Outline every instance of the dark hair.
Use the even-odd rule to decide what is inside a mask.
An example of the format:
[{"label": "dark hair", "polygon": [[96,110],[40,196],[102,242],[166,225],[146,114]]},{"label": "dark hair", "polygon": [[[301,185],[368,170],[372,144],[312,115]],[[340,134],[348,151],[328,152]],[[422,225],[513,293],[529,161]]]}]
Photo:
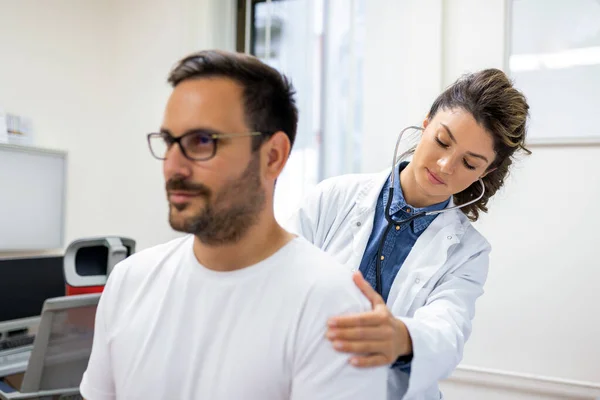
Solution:
[{"label": "dark hair", "polygon": [[255,57],[246,54],[229,52],[217,50],[207,50],[191,54],[179,61],[171,71],[167,80],[174,88],[183,81],[191,79],[217,77],[229,78],[237,82],[242,86],[246,121],[251,130],[264,133],[264,135],[253,137],[252,150],[257,150],[266,138],[279,131],[283,131],[288,137],[292,147],[295,140],[298,121],[298,111],[294,100],[295,90],[288,78]]},{"label": "dark hair", "polygon": [[[465,75],[460,78],[443,92],[434,102],[429,112],[428,119],[432,119],[438,111],[459,108],[469,112],[479,124],[492,135],[494,143],[495,158],[488,168],[489,173],[482,178],[485,188],[485,194],[479,201],[461,209],[471,221],[477,221],[480,211],[488,212],[487,204],[489,199],[503,186],[517,150],[532,154],[524,146],[526,134],[526,125],[529,114],[529,106],[524,95],[514,87],[511,81],[500,69],[486,69],[481,71]],[[455,204],[463,204],[479,196],[481,192],[481,185],[476,182],[463,191],[454,195]]]}]

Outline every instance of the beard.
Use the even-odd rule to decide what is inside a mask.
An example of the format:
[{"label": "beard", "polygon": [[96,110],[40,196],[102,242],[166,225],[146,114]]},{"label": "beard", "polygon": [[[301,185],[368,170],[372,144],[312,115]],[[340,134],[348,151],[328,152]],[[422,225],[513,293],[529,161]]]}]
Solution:
[{"label": "beard", "polygon": [[189,217],[184,218],[178,217],[176,213],[195,206],[192,203],[179,206],[170,205],[169,221],[172,228],[177,231],[195,235],[204,245],[217,246],[237,243],[259,219],[259,213],[264,209],[266,197],[265,191],[262,187],[259,174],[260,167],[258,154],[252,156],[252,158],[245,170],[239,178],[227,184],[214,196],[211,190],[202,184],[191,183],[176,177],[167,182],[167,190],[184,190],[196,193],[205,198],[206,205]]}]

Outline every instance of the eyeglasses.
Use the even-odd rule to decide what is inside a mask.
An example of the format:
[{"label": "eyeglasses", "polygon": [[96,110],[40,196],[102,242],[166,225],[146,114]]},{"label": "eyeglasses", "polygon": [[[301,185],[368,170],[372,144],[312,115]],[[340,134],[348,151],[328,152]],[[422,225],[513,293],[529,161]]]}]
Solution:
[{"label": "eyeglasses", "polygon": [[255,132],[236,134],[218,134],[202,130],[197,130],[185,134],[179,137],[174,137],[168,133],[164,132],[147,134],[147,137],[150,150],[154,157],[161,160],[165,160],[167,153],[173,144],[177,143],[185,157],[193,161],[206,161],[214,157],[216,153],[218,141],[222,139],[226,139],[253,136],[259,136],[266,133],[260,132]]}]

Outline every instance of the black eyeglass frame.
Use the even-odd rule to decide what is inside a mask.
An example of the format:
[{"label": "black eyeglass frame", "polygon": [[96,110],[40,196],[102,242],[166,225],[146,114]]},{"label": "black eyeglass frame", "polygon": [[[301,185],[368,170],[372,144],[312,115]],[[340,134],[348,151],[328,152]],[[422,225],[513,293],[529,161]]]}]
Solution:
[{"label": "black eyeglass frame", "polygon": [[[179,147],[183,155],[188,159],[192,161],[207,161],[213,158],[216,154],[219,140],[224,139],[229,139],[254,136],[269,135],[271,133],[261,132],[233,133],[227,134],[221,134],[198,130],[191,131],[179,137],[174,137],[166,132],[155,132],[147,134],[147,140],[150,152],[154,158],[165,161],[166,157],[158,157],[153,151],[151,142],[153,138],[160,138],[164,140],[168,135],[170,143],[167,144],[167,149],[165,155],[174,144],[178,144]],[[187,137],[191,135],[197,135],[200,134],[205,134],[207,138],[213,140],[213,144],[212,153],[206,157],[194,158],[189,156],[181,142]]]}]

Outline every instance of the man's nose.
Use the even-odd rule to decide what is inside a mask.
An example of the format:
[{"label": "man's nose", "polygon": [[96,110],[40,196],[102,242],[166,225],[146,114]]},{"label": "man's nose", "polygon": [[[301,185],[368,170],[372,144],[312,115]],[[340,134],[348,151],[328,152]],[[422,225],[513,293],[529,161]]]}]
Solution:
[{"label": "man's nose", "polygon": [[184,155],[178,143],[174,143],[170,147],[165,154],[165,158],[163,162],[165,178],[169,179],[170,177],[177,176],[188,177],[191,173],[191,169],[190,162]]}]

